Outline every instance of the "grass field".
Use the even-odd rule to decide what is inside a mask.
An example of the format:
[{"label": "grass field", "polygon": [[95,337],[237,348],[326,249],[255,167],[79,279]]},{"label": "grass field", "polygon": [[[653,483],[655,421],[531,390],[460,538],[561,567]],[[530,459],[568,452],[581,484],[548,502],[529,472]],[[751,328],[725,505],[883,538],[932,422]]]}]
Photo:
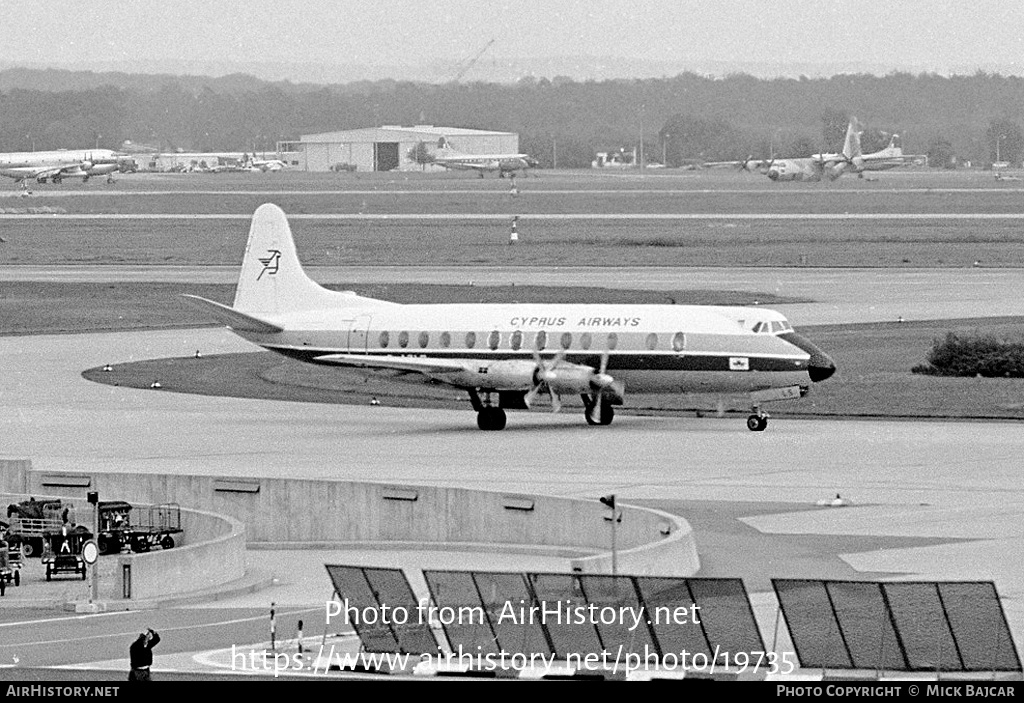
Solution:
[{"label": "grass field", "polygon": [[[300,256],[307,265],[595,265],[889,267],[1024,267],[1023,235],[1024,190],[977,173],[883,173],[875,183],[843,178],[832,183],[775,183],[751,174],[688,172],[642,178],[559,172],[519,179],[520,196],[511,198],[507,180],[454,177],[444,174],[140,174],[124,176],[114,187],[99,183],[39,186],[28,198],[18,198],[12,189],[0,201],[0,264],[108,264],[185,265],[236,264],[240,259],[248,229],[247,216],[262,202],[276,202],[292,215],[346,215],[357,219],[293,219]],[[519,246],[508,247],[511,217],[518,214]],[[425,215],[432,219],[358,219],[364,217]],[[166,219],[115,219],[125,215],[174,215]],[[771,219],[780,215],[814,215],[825,219]],[[16,213],[32,209],[64,214],[37,214],[28,219]],[[235,219],[198,219],[189,215],[234,215]],[[894,216],[934,214],[936,218],[887,219]],[[960,219],[955,215],[998,216],[994,219]],[[73,219],[78,215],[108,216],[112,219]],[[848,214],[883,219],[841,219]]]},{"label": "grass field", "polygon": [[[521,195],[512,199],[506,181],[441,174],[196,174],[124,176],[114,187],[101,184],[41,185],[27,198],[0,195],[0,262],[8,265],[117,264],[238,265],[249,227],[246,218],[192,219],[187,214],[248,215],[258,204],[272,200],[294,214],[435,214],[434,219],[295,219],[292,223],[303,262],[319,266],[368,265],[639,266],[1024,267],[1023,219],[838,219],[844,212],[871,215],[939,214],[1016,215],[1024,210],[1024,190],[992,180],[990,173],[883,173],[875,183],[844,178],[834,183],[773,184],[763,177],[730,173],[667,173],[649,177],[541,172],[539,178],[517,179]],[[1024,382],[994,379],[945,379],[912,375],[909,368],[924,362],[934,340],[953,330],[1020,336],[1023,319],[812,327],[803,330],[835,358],[840,371],[801,401],[772,405],[771,412],[860,416],[1024,418]],[[447,388],[371,380],[339,369],[330,372],[258,353],[220,358],[151,361],[117,367],[115,373],[85,372],[93,380],[147,388],[157,374],[165,389],[330,402],[364,402],[373,395],[388,403],[468,407],[464,395]],[[66,284],[4,282],[0,299],[0,335],[165,328],[207,324],[211,321],[177,300],[184,291],[228,303],[230,286],[161,284]],[[667,291],[387,285],[354,287],[361,294],[403,302],[585,302],[735,304],[790,302],[761,291]],[[713,411],[717,398],[626,395],[630,412]],[[44,216],[28,219],[8,213],[30,207],[72,214],[186,214],[168,219],[79,219]],[[836,219],[745,219],[720,216],[752,213],[837,215]],[[509,218],[519,213],[519,245],[508,247]],[[542,219],[552,213],[606,216],[595,218]],[[696,215],[695,219],[642,219],[650,215]],[[445,219],[444,214],[472,215],[475,219]]]}]

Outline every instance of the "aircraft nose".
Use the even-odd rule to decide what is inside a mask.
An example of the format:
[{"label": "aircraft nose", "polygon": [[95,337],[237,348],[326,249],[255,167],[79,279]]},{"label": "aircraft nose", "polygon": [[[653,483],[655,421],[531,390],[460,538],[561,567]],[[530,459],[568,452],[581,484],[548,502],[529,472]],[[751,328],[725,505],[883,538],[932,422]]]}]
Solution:
[{"label": "aircraft nose", "polygon": [[808,368],[808,375],[813,382],[821,382],[831,377],[836,371],[836,366],[832,358],[808,339],[795,332],[779,335],[779,337],[807,352],[810,356]]}]

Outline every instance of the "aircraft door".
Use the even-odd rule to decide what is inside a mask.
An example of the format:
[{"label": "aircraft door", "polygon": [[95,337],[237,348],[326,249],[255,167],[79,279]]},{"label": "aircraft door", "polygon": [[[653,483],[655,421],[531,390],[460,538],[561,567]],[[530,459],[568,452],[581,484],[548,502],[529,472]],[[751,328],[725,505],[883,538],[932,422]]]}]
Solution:
[{"label": "aircraft door", "polygon": [[368,338],[371,316],[367,315],[359,315],[352,321],[349,333],[348,348],[350,352],[359,353],[364,353],[368,351]]}]

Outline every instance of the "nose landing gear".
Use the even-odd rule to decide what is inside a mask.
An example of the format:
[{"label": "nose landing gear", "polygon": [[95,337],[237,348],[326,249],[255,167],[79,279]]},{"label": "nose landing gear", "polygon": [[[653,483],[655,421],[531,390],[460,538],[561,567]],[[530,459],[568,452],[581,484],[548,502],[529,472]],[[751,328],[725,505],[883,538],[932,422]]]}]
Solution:
[{"label": "nose landing gear", "polygon": [[746,422],[747,428],[751,431],[758,432],[763,431],[766,429],[768,422],[768,415],[758,411],[748,417]]}]

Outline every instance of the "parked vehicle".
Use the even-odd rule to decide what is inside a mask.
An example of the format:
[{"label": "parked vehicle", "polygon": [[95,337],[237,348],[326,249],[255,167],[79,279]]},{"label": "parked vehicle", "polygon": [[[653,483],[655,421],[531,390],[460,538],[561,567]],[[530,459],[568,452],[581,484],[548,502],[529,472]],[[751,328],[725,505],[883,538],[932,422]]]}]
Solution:
[{"label": "parked vehicle", "polygon": [[80,576],[83,581],[86,577],[86,564],[82,554],[82,549],[85,542],[93,537],[92,533],[82,525],[72,526],[65,524],[57,531],[47,531],[44,536],[44,549],[41,561],[46,566],[46,580],[50,581],[54,574],[71,572]]},{"label": "parked vehicle", "polygon": [[42,555],[44,546],[44,536],[46,532],[59,530],[67,516],[67,511],[74,507],[70,504],[65,504],[60,500],[51,500],[37,501],[34,497],[26,501],[9,505],[7,511],[9,522],[9,541],[13,544],[18,545],[23,556],[29,558]]}]

